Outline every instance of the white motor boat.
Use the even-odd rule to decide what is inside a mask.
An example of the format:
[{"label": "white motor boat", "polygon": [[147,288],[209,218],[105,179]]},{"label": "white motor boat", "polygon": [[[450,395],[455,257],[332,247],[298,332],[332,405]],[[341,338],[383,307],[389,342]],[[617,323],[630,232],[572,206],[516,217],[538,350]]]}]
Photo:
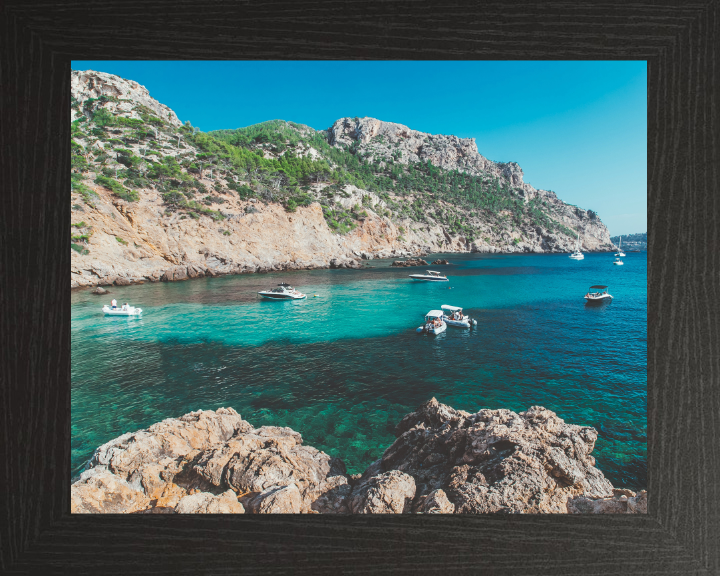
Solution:
[{"label": "white motor boat", "polygon": [[624,262],[619,258],[615,258],[615,259],[613,262],[614,265],[624,265]]},{"label": "white motor boat", "polygon": [[425,333],[435,335],[439,334],[445,331],[447,326],[443,319],[443,312],[439,310],[432,310],[425,315],[425,324],[417,328],[417,333]]},{"label": "white motor boat", "polygon": [[105,315],[116,316],[138,316],[138,317],[142,315],[142,309],[127,305],[123,305],[122,307],[118,307],[114,308],[108,305],[104,305],[102,309]]},{"label": "white motor boat", "polygon": [[447,277],[436,271],[431,271],[427,270],[425,275],[421,274],[416,274],[410,275],[408,276],[414,280],[423,281],[448,281]]},{"label": "white motor boat", "polygon": [[441,308],[444,313],[442,319],[444,322],[450,326],[454,326],[464,328],[468,328],[477,325],[477,321],[463,314],[462,308],[449,305],[442,305]]},{"label": "white motor boat", "polygon": [[595,285],[590,287],[589,292],[583,297],[589,302],[594,302],[611,301],[614,297],[608,293],[608,286],[602,285]]},{"label": "white motor boat", "polygon": [[307,296],[286,283],[280,283],[277,288],[271,290],[258,292],[259,295],[264,298],[274,300],[282,300],[303,299],[307,297]]},{"label": "white motor boat", "polygon": [[569,257],[569,258],[577,260],[581,260],[585,258],[583,254],[580,250],[579,239],[579,233],[578,231],[578,236],[576,242],[575,250]]},{"label": "white motor boat", "polygon": [[617,257],[624,257],[627,255],[622,251],[621,246],[622,238],[620,235],[618,251],[615,255]]}]

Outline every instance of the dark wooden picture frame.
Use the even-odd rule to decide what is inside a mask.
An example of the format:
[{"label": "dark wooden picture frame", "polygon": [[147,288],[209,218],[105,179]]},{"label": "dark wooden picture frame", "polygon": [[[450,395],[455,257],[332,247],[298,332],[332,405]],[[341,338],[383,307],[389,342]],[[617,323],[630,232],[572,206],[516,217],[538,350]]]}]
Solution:
[{"label": "dark wooden picture frame", "polygon": [[[720,17],[717,0],[684,2],[648,1],[512,3],[341,2],[335,3],[184,1],[50,3],[7,0],[0,6],[0,188],[5,199],[0,214],[0,305],[1,345],[0,573],[144,574],[447,573],[461,574],[720,574],[720,434],[717,337],[718,203],[720,168]],[[648,64],[648,192],[649,222],[648,395],[649,515],[385,517],[274,516],[70,516],[70,305],[69,292],[70,62],[74,59],[486,59],[646,60]]]}]

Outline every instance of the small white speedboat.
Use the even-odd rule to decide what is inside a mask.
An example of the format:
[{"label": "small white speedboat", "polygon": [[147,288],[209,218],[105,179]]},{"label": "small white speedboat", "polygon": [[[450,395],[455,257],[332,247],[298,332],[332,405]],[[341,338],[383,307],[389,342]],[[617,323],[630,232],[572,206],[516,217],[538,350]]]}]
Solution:
[{"label": "small white speedboat", "polygon": [[468,328],[477,325],[477,321],[463,314],[462,308],[449,305],[442,305],[441,308],[444,313],[442,319],[447,325],[464,328]]},{"label": "small white speedboat", "polygon": [[307,297],[306,294],[300,292],[288,284],[286,283],[280,283],[278,287],[271,290],[263,291],[259,291],[258,293],[261,297],[272,300],[284,300],[303,299]]},{"label": "small white speedboat", "polygon": [[595,285],[590,287],[589,292],[583,297],[589,302],[594,302],[611,301],[614,297],[608,293],[608,286],[602,285]]},{"label": "small white speedboat", "polygon": [[113,308],[108,305],[104,305],[102,309],[105,315],[116,316],[138,316],[138,317],[142,315],[142,309],[127,305],[120,307]]},{"label": "small white speedboat", "polygon": [[432,310],[425,315],[425,324],[417,328],[417,333],[425,333],[435,335],[439,334],[445,331],[447,327],[446,323],[443,320],[443,312],[439,310]]},{"label": "small white speedboat", "polygon": [[613,263],[615,265],[624,265],[624,263],[620,258],[616,258]]},{"label": "small white speedboat", "polygon": [[436,271],[431,271],[427,270],[425,275],[421,274],[416,274],[410,275],[408,276],[414,280],[423,281],[448,281],[447,277]]}]

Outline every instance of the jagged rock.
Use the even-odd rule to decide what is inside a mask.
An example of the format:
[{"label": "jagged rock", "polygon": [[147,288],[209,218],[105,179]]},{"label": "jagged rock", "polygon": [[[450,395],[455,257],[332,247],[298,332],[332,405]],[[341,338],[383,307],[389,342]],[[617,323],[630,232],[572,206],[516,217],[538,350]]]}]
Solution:
[{"label": "jagged rock", "polygon": [[153,506],[159,508],[165,508],[174,510],[180,500],[188,494],[187,490],[182,488],[173,482],[169,482],[163,489],[159,497],[153,502]]},{"label": "jagged rock", "polygon": [[90,292],[93,294],[100,295],[107,294],[110,292],[106,290],[99,286]]},{"label": "jagged rock", "polygon": [[552,412],[541,407],[533,407],[519,414],[506,410],[482,410],[475,414],[454,410],[432,399],[401,421],[396,430],[398,438],[383,454],[382,463],[384,470],[398,469],[414,477],[419,498],[428,495],[434,490],[443,489],[459,513],[520,512],[566,512],[567,499],[582,494],[592,497],[606,497],[612,495],[612,486],[595,466],[591,455],[598,434],[593,428],[569,425]]},{"label": "jagged rock", "polygon": [[189,264],[187,267],[187,277],[191,278],[205,277],[205,268],[198,264]]},{"label": "jagged rock", "polygon": [[392,263],[391,266],[396,267],[400,267],[419,266],[428,265],[428,262],[420,258],[414,259],[413,258],[403,261],[399,260]]},{"label": "jagged rock", "polygon": [[71,511],[82,513],[337,513],[647,513],[647,493],[614,489],[597,467],[591,454],[598,433],[592,428],[567,424],[552,412],[537,405],[520,414],[507,410],[481,410],[473,414],[443,405],[433,399],[403,418],[395,428],[397,439],[362,475],[348,476],[342,461],[303,444],[301,435],[291,429],[273,426],[254,428],[232,409],[192,412],[176,419],[168,419],[141,431],[125,434],[98,448],[83,474],[71,484]]},{"label": "jagged rock", "polygon": [[133,488],[125,480],[106,470],[91,470],[84,473],[73,486],[71,492],[71,513],[131,513],[146,509],[150,504],[150,499],[141,491]]},{"label": "jagged rock", "polygon": [[179,281],[188,279],[188,270],[187,266],[176,266],[166,270],[160,278],[160,281],[167,282]]},{"label": "jagged rock", "polygon": [[434,490],[427,495],[419,498],[416,507],[416,512],[435,514],[450,514],[455,512],[455,505],[448,500],[444,491],[440,489]]},{"label": "jagged rock", "polygon": [[195,468],[197,473],[221,488],[224,482],[239,493],[262,492],[272,487],[294,484],[298,489],[301,496],[301,509],[305,512],[311,510],[314,502],[326,492],[347,482],[343,463],[309,446],[302,446],[302,436],[288,428],[266,426],[249,432],[227,443],[223,449],[201,458]]},{"label": "jagged rock", "polygon": [[161,498],[168,482],[174,482],[187,490],[196,487],[209,488],[209,484],[194,476],[174,478],[190,465],[201,452],[229,440],[234,434],[253,428],[233,410],[221,408],[217,412],[201,411],[190,413],[178,419],[169,419],[153,425],[146,430],[125,434],[105,444],[97,449],[88,465],[90,469],[99,468],[110,470],[118,477],[128,482],[133,489],[141,491],[150,499]]},{"label": "jagged rock", "polygon": [[437,259],[431,263],[433,264],[431,265],[448,265],[449,263],[450,262],[446,259]]},{"label": "jagged rock", "polygon": [[300,513],[302,510],[302,497],[298,488],[295,484],[290,484],[279,486],[271,486],[247,501],[248,510],[253,513]]},{"label": "jagged rock", "polygon": [[357,514],[380,513],[400,513],[409,512],[416,489],[413,477],[395,470],[376,475],[361,480],[353,489],[350,498],[349,505],[351,512]]},{"label": "jagged rock", "polygon": [[[344,463],[302,443],[302,437],[291,429],[271,426],[255,429],[233,410],[221,408],[216,411],[195,411],[177,419],[168,419],[139,432],[125,434],[98,448],[88,466],[89,470],[71,489],[79,507],[88,489],[82,487],[87,481],[88,474],[107,473],[118,480],[115,484],[107,484],[108,499],[113,502],[112,491],[128,501],[123,491],[132,490],[144,498],[141,502],[146,507],[176,508],[178,512],[240,510],[226,502],[231,492],[252,496],[246,503],[250,512],[270,512],[289,506],[298,512],[346,512],[349,488]],[[213,504],[206,499],[224,493],[224,499]],[[87,504],[100,513],[104,511],[100,504]],[[143,508],[140,504],[128,506],[132,512]],[[197,490],[210,495],[202,498],[192,493]],[[295,488],[284,491],[277,490],[291,485]],[[93,495],[93,503],[100,497]]]},{"label": "jagged rock", "polygon": [[[164,121],[178,127],[182,124],[172,110],[151,97],[147,89],[133,80],[127,80],[115,75],[91,70],[85,71],[71,71],[71,92],[74,98],[78,100],[82,107],[88,99],[97,99],[103,96],[113,97],[131,102],[112,101],[105,103],[104,107],[111,112],[132,118],[141,119],[140,114],[133,110],[135,102],[143,105],[151,110]],[[75,120],[75,114],[73,110],[73,120]]]},{"label": "jagged rock", "polygon": [[614,489],[611,497],[601,498],[592,498],[581,496],[568,500],[567,505],[567,512],[577,514],[585,514],[589,513],[598,514],[647,513],[647,491],[644,490],[636,493],[629,490],[619,489]]},{"label": "jagged rock", "polygon": [[228,490],[220,495],[216,495],[205,492],[198,492],[194,494],[184,496],[175,507],[175,511],[182,514],[195,513],[199,514],[236,513],[244,513],[245,510],[242,504],[238,501],[237,496],[233,490]]},{"label": "jagged rock", "polygon": [[350,513],[348,502],[352,489],[348,482],[348,477],[344,475],[336,475],[326,479],[325,491],[311,504],[311,510],[320,513],[332,513],[345,514]]}]

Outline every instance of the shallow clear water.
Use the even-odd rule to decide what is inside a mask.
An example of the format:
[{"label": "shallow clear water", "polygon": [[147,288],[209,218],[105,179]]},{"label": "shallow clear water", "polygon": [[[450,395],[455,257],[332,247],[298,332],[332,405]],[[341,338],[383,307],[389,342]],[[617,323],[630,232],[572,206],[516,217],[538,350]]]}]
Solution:
[{"label": "shallow clear water", "polygon": [[[74,474],[99,445],[119,435],[193,410],[232,407],[255,426],[267,424],[288,426],[300,432],[306,443],[344,460],[350,472],[361,472],[395,440],[391,430],[402,417],[433,396],[456,409],[507,408],[518,412],[539,404],[556,412],[569,423],[593,426],[601,433],[594,452],[598,466],[616,487],[646,488],[647,338],[647,253],[628,253],[624,266],[614,266],[610,254],[590,254],[578,263],[563,255],[444,255],[452,265],[439,267],[451,278],[449,283],[416,283],[407,277],[418,268],[389,268],[390,260],[369,261],[372,268],[360,270],[323,270],[240,276],[111,288],[112,296],[95,296],[87,290],[72,293],[72,462]],[[450,327],[437,337],[415,334],[426,312],[443,304],[461,305],[479,324],[471,330]],[[309,295],[307,300],[284,302],[258,300],[256,292],[287,281]],[[104,317],[99,308],[112,298],[144,308],[143,319]],[[582,298],[591,284],[607,284],[615,299],[609,304],[587,305]]]}]

